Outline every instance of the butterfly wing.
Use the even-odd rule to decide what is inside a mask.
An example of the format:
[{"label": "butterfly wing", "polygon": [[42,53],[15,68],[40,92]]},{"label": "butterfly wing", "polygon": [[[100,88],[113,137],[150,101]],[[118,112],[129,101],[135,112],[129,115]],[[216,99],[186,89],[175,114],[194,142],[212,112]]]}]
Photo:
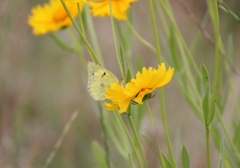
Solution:
[{"label": "butterfly wing", "polygon": [[88,90],[90,94],[93,99],[98,101],[106,99],[104,95],[105,93],[105,87],[110,87],[110,84],[115,82],[119,83],[119,81],[115,75],[108,70],[96,63],[92,62],[88,62],[87,68],[88,72]]}]

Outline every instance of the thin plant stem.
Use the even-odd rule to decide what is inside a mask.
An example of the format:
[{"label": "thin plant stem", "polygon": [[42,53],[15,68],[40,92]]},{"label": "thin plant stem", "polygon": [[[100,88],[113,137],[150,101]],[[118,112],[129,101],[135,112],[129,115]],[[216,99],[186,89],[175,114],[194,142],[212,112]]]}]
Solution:
[{"label": "thin plant stem", "polygon": [[[211,16],[214,27],[215,35],[215,56],[214,67],[214,71],[212,91],[212,96],[215,97],[216,95],[217,85],[219,81],[218,80],[219,62],[219,39],[220,41],[219,34],[220,30],[219,29],[219,18],[217,2],[216,0],[212,1],[213,0],[207,0],[208,7],[210,11],[209,10],[210,15],[212,12],[212,15]],[[211,105],[211,109],[213,108],[213,105]],[[213,99],[212,101],[214,101]],[[213,110],[209,110],[211,111]]]},{"label": "thin plant stem", "polygon": [[58,150],[67,134],[68,133],[71,126],[75,120],[79,113],[80,112],[74,112],[71,116],[64,128],[60,136],[54,146],[45,163],[43,167],[44,168],[48,168],[55,156]]},{"label": "thin plant stem", "polygon": [[95,31],[93,22],[92,17],[88,12],[89,12],[89,8],[86,4],[85,9],[87,10],[84,10],[86,15],[86,19],[87,21],[86,23],[88,28],[89,34],[89,36],[91,40],[91,42],[93,46],[94,50],[96,53],[96,54],[98,57],[101,65],[105,65],[104,64],[102,57],[101,51],[99,45],[96,32]]},{"label": "thin plant stem", "polygon": [[61,48],[68,51],[75,51],[75,48],[71,46],[70,46],[65,43],[57,36],[56,35],[55,33],[51,32],[48,33],[49,35],[58,46],[60,46],[60,48]]},{"label": "thin plant stem", "polygon": [[111,168],[109,155],[110,155],[109,151],[108,142],[107,143],[108,139],[108,138],[106,126],[104,119],[103,108],[100,106],[99,105],[100,110],[100,114],[99,119],[103,132],[103,136],[104,134],[103,139],[104,144],[106,155],[106,163],[108,168]]},{"label": "thin plant stem", "polygon": [[239,152],[236,148],[233,142],[230,137],[229,132],[226,127],[223,120],[222,121],[222,117],[220,113],[218,107],[216,110],[216,116],[222,128],[228,142],[230,146],[233,151],[233,152],[237,158],[240,163],[240,156]]},{"label": "thin plant stem", "polygon": [[68,16],[76,29],[80,36],[83,40],[86,45],[87,48],[89,52],[91,59],[97,62],[98,64],[99,62],[98,57],[96,55],[93,49],[89,43],[88,42],[84,35],[77,25],[70,13],[64,1],[65,0],[60,0],[65,10],[68,15]]},{"label": "thin plant stem", "polygon": [[134,168],[131,156],[129,153],[128,155],[131,168]]},{"label": "thin plant stem", "polygon": [[[157,138],[158,150],[160,159],[160,163],[163,167],[164,168],[166,167],[162,153],[159,141],[158,140]],[[149,116],[151,120],[153,126],[156,132],[157,132],[156,126],[153,119],[152,115],[151,110],[147,101],[145,101],[145,104],[148,111]]]},{"label": "thin plant stem", "polygon": [[171,142],[169,133],[168,129],[167,120],[165,108],[164,92],[164,89],[162,88],[160,88],[160,100],[161,108],[162,120],[164,128],[164,132],[167,144],[168,149],[172,163],[175,168],[177,167],[173,152]]},{"label": "thin plant stem", "polygon": [[151,110],[149,106],[147,101],[146,100],[144,104],[146,105],[146,106],[149,116],[149,117],[151,121],[153,126],[154,126],[154,121],[152,115]]},{"label": "thin plant stem", "polygon": [[[162,119],[164,128],[164,131],[167,143],[168,149],[171,159],[173,166],[176,168],[176,162],[174,156],[170,139],[167,123],[165,107],[164,94],[164,90],[162,87],[160,90],[160,102],[162,115]],[[154,34],[155,43],[156,51],[159,64],[162,60],[162,58],[160,48],[160,43],[159,43],[157,27],[156,21],[154,13],[154,9],[152,0],[148,0],[148,1],[150,12],[152,22],[152,26]]]},{"label": "thin plant stem", "polygon": [[128,130],[119,113],[117,112],[114,113],[118,116],[117,117],[119,120],[121,124],[124,129],[125,133],[126,133],[129,140],[133,148],[133,150],[137,158],[138,163],[141,168],[143,168],[142,162],[139,156],[134,142],[133,143],[133,139],[132,139]]},{"label": "thin plant stem", "polygon": [[220,9],[221,9],[225,12],[227,13],[232,17],[239,23],[240,23],[240,18],[225,4],[227,3],[225,3],[221,0],[217,0],[217,1],[219,5],[218,5]]},{"label": "thin plant stem", "polygon": [[83,6],[80,6],[84,4],[80,3],[77,3],[77,5],[79,16],[78,15],[79,19],[79,23],[83,34],[86,39],[85,29],[84,27],[83,20],[81,11],[81,7],[83,10]]},{"label": "thin plant stem", "polygon": [[128,19],[127,21],[127,25],[135,36],[139,41],[150,49],[155,53],[156,53],[156,50],[154,46],[148,42],[143,38],[140,36],[138,32],[137,32],[129,21]]},{"label": "thin plant stem", "polygon": [[144,151],[143,151],[139,136],[134,123],[132,118],[131,115],[128,115],[127,117],[133,132],[137,143],[137,145],[140,151],[140,153],[142,157],[144,163],[144,167],[148,167],[148,166],[145,155],[144,156]]},{"label": "thin plant stem", "polygon": [[114,22],[112,12],[112,0],[110,0],[110,16],[111,22],[112,32],[114,43],[114,44],[116,55],[118,62],[122,78],[124,78],[124,74],[123,69],[121,62],[121,61],[118,50],[116,35],[115,30]]},{"label": "thin plant stem", "polygon": [[75,34],[74,33],[72,29],[68,29],[69,34],[71,38],[74,43],[74,47],[75,51],[78,55],[80,62],[84,69],[86,69],[86,61],[84,56],[82,52],[82,47],[83,46],[79,45],[79,43],[78,39],[77,39]]},{"label": "thin plant stem", "polygon": [[154,36],[156,51],[157,56],[159,64],[162,60],[161,52],[160,48],[160,45],[158,37],[158,33],[157,28],[155,17],[154,11],[153,4],[152,0],[148,0],[149,7],[150,11],[151,21],[152,21],[152,25]]},{"label": "thin plant stem", "polygon": [[210,152],[210,148],[209,135],[209,126],[207,123],[205,130],[206,128],[206,149],[207,163],[207,168],[210,168],[211,166]]}]

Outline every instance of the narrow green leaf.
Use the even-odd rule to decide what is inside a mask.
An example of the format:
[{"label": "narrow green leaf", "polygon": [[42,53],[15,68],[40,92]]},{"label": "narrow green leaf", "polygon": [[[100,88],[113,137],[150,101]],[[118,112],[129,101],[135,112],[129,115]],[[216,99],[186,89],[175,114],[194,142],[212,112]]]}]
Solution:
[{"label": "narrow green leaf", "polygon": [[236,146],[236,147],[240,148],[240,123],[234,123],[233,128],[234,132],[234,136],[233,141]]},{"label": "narrow green leaf", "polygon": [[136,106],[136,111],[137,111],[133,117],[134,117],[136,126],[136,129],[139,131],[141,127],[142,122],[144,117],[145,111],[145,107],[144,106],[139,104],[139,105]]},{"label": "narrow green leaf", "polygon": [[166,168],[173,168],[173,166],[171,162],[169,160],[165,155],[166,154],[162,153],[165,164]]},{"label": "narrow green leaf", "polygon": [[131,75],[131,71],[129,67],[127,70],[126,78],[125,79],[125,83],[127,83],[131,80],[132,76]]},{"label": "narrow green leaf", "polygon": [[202,105],[204,117],[204,121],[206,125],[208,122],[209,108],[209,100],[208,96],[205,95],[203,99]]},{"label": "narrow green leaf", "polygon": [[137,71],[141,71],[144,64],[143,60],[141,56],[139,56],[135,59],[137,59],[136,63],[137,61]]},{"label": "narrow green leaf", "polygon": [[204,90],[206,85],[208,82],[209,84],[209,77],[208,72],[205,66],[203,64],[201,68],[202,70],[202,74],[203,82]]},{"label": "narrow green leaf", "polygon": [[215,100],[211,102],[213,102],[212,106],[214,107],[210,109],[212,109],[212,112],[211,110],[208,116],[208,124],[210,124],[213,120],[215,112],[216,106],[216,98],[213,99]]},{"label": "narrow green leaf", "polygon": [[172,25],[170,28],[170,37],[169,44],[171,55],[173,60],[174,66],[178,72],[180,70],[180,66],[179,57],[177,54],[175,40],[176,42],[175,37],[173,27]]},{"label": "narrow green leaf", "polygon": [[126,73],[126,65],[124,55],[124,53],[122,45],[120,45],[120,57],[121,61],[120,59],[121,63],[121,64],[124,74]]},{"label": "narrow green leaf", "polygon": [[181,157],[182,161],[182,168],[190,168],[190,164],[188,151],[187,150],[184,144],[182,147]]},{"label": "narrow green leaf", "polygon": [[94,141],[93,140],[91,147],[92,147],[92,151],[94,155],[95,161],[96,161],[99,168],[107,168],[106,159],[105,160],[106,155],[105,152],[99,144],[98,142]]},{"label": "narrow green leaf", "polygon": [[204,117],[205,126],[207,126],[209,115],[209,91],[210,89],[209,86],[210,88],[209,83],[209,77],[208,72],[205,66],[203,64],[202,66],[202,75],[203,83],[204,93],[204,97],[202,103],[202,105]]}]

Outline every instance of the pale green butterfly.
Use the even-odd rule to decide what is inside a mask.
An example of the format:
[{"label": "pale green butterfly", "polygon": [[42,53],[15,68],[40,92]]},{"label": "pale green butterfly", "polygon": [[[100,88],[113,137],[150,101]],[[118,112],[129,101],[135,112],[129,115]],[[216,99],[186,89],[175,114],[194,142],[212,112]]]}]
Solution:
[{"label": "pale green butterfly", "polygon": [[93,62],[88,62],[87,66],[88,80],[88,90],[90,94],[93,99],[98,101],[106,99],[104,95],[105,93],[105,87],[110,87],[111,83],[119,83],[119,81],[117,77],[111,72],[98,64]]}]

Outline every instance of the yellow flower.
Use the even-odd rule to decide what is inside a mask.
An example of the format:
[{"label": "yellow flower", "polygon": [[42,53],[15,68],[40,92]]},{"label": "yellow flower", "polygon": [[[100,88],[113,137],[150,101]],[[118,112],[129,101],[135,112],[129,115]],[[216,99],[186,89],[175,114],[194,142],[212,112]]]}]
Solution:
[{"label": "yellow flower", "polygon": [[66,2],[74,3],[78,3],[87,2],[87,0],[63,0]]},{"label": "yellow flower", "polygon": [[133,100],[139,104],[142,104],[142,101],[145,95],[154,91],[158,88],[163,86],[170,82],[170,81],[172,78],[174,71],[174,69],[170,67],[169,67],[168,71],[166,71],[166,67],[164,63],[160,64],[162,65],[158,65],[158,69],[153,69],[151,66],[148,70],[144,67],[142,70],[142,74],[139,72],[137,72],[136,77],[136,79],[131,79],[130,83],[127,84],[125,89],[124,92],[125,94],[134,96],[135,98],[135,100]]},{"label": "yellow flower", "polygon": [[[138,0],[112,0],[112,13],[113,17],[114,17],[119,20],[126,20],[127,16],[126,17],[126,12],[130,7],[130,3],[137,1]],[[100,16],[104,17],[105,16],[109,16],[110,14],[110,0],[96,0],[96,2],[92,1],[88,1],[89,6],[92,8],[90,12],[94,15],[92,16]]]},{"label": "yellow flower", "polygon": [[170,67],[166,71],[166,67],[164,63],[160,64],[162,65],[158,65],[158,69],[155,69],[151,67],[147,69],[145,67],[142,69],[142,73],[138,72],[137,71],[136,78],[132,78],[129,83],[127,83],[125,87],[121,86],[118,84],[111,84],[111,87],[105,89],[106,91],[105,95],[107,99],[111,100],[114,104],[105,103],[107,110],[114,110],[118,108],[119,106],[119,113],[126,112],[126,111],[129,105],[132,100],[138,104],[142,104],[143,99],[145,95],[149,94],[156,90],[156,89],[165,85],[171,81],[174,71],[174,69]]},{"label": "yellow flower", "polygon": [[[60,0],[50,0],[50,2],[41,6],[42,5],[37,5],[36,7],[32,9],[32,13],[29,17],[28,19],[28,23],[33,29],[33,33],[36,35],[40,35],[45,34],[52,31],[57,31],[66,27],[72,25],[72,23],[64,9]],[[66,5],[69,11],[73,18],[77,17],[78,10],[76,5],[74,4],[66,3]]]}]

